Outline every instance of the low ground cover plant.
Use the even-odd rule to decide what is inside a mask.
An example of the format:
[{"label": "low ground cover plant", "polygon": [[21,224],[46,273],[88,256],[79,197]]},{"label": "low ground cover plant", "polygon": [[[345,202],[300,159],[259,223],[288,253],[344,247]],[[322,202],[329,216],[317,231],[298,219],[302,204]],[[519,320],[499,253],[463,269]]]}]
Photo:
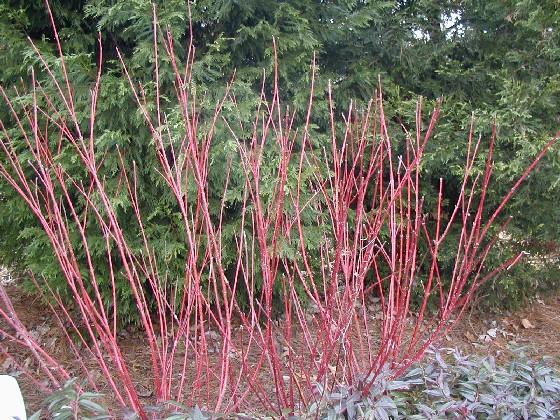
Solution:
[{"label": "low ground cover plant", "polygon": [[[416,419],[508,419],[557,418],[560,407],[560,373],[554,368],[550,359],[543,358],[537,361],[529,359],[522,348],[514,349],[515,357],[504,363],[497,363],[493,356],[464,355],[457,349],[430,350],[422,361],[415,364],[400,377],[391,380],[391,375],[381,375],[368,393],[364,395],[360,389],[364,382],[351,386],[339,385],[325,396],[321,404],[311,405],[305,413],[291,413],[285,417],[292,419]],[[88,394],[77,395],[74,380],[70,380],[63,388],[48,399],[50,414],[55,418],[112,418],[105,409],[94,401],[102,395]],[[246,414],[230,415],[203,411],[197,406],[191,409],[174,403],[146,408],[159,418],[167,420],[196,419],[233,419],[268,418],[268,415]],[[122,418],[133,419],[138,417],[134,412],[124,410]]]},{"label": "low ground cover plant", "polygon": [[[386,385],[404,376],[454,324],[480,287],[497,273],[510,268],[524,255],[520,252],[489,268],[486,259],[510,220],[502,210],[554,142],[555,138],[528,163],[525,171],[497,206],[486,207],[491,192],[495,135],[475,137],[473,126],[465,141],[464,175],[460,178],[455,203],[446,203],[444,180],[436,180],[436,196],[427,196],[423,170],[426,148],[437,126],[441,103],[427,117],[421,99],[416,107],[413,127],[394,137],[388,128],[381,87],[364,109],[352,105],[344,112],[337,111],[329,88],[330,125],[321,136],[313,127],[314,73],[311,77],[308,108],[302,112],[284,106],[276,72],[271,86],[265,83],[252,120],[235,119],[238,101],[229,86],[209,118],[203,118],[192,81],[194,50],[191,46],[183,63],[175,54],[172,36],[159,28],[154,14],[154,75],[149,83],[137,82],[121,56],[122,74],[135,104],[134,113],[144,123],[142,151],[155,165],[147,168],[130,157],[136,144],[114,145],[107,141],[109,133],[96,125],[97,104],[100,99],[102,58],[88,98],[74,96],[72,74],[59,41],[59,56],[48,60],[37,51],[39,69],[49,82],[34,78],[13,101],[7,89],[0,88],[10,117],[0,122],[0,173],[36,219],[38,226],[21,234],[42,237],[41,251],[62,273],[57,280],[31,272],[36,292],[49,305],[77,360],[78,368],[65,365],[48,352],[17,316],[5,287],[0,284],[2,333],[10,342],[4,353],[11,358],[10,347],[23,346],[33,354],[35,366],[23,369],[32,381],[47,390],[66,389],[52,400],[53,405],[66,404],[64,391],[72,394],[69,415],[77,408],[97,410],[100,383],[112,390],[108,415],[122,417],[122,406],[139,419],[159,418],[157,413],[144,404],[120,338],[126,320],[138,323],[151,363],[147,372],[156,403],[199,408],[195,416],[208,412],[235,413],[257,408],[277,416],[335,410],[337,400],[352,417],[369,394],[382,396],[363,410],[391,411]],[[145,192],[155,184],[160,191],[154,199],[164,198],[165,206],[144,207]],[[173,80],[163,96],[160,66],[172,69]],[[378,305],[379,328],[371,327],[371,306]],[[78,369],[80,381],[69,383]],[[216,141],[218,131],[227,141]],[[216,159],[223,160],[216,174]]]},{"label": "low ground cover plant", "polygon": [[321,411],[321,418],[358,418],[431,419],[435,418],[492,419],[507,419],[556,418],[560,409],[560,374],[553,366],[552,359],[530,360],[524,353],[524,349],[516,349],[517,356],[503,364],[496,362],[494,356],[464,355],[457,349],[428,350],[425,360],[413,366],[402,376],[393,380],[377,382],[377,387],[364,397],[356,389],[342,388],[336,393],[331,395],[333,400],[327,408]]}]

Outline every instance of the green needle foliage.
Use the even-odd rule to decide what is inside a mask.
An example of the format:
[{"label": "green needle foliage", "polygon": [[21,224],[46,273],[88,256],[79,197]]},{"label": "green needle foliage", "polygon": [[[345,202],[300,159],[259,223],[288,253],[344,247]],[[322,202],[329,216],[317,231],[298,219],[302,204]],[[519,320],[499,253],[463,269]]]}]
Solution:
[{"label": "green needle foliage", "polygon": [[[190,87],[201,109],[200,132],[209,129],[216,103],[224,97],[228,83],[235,78],[221,115],[237,124],[216,124],[208,188],[213,215],[225,212],[231,234],[240,223],[244,177],[231,131],[240,139],[251,139],[254,110],[266,101],[261,95],[263,76],[267,87],[275,76],[275,55],[279,61],[277,77],[283,102],[296,108],[294,126],[305,120],[313,66],[317,74],[313,99],[316,116],[310,137],[319,147],[330,140],[327,86],[330,79],[337,110],[344,111],[352,99],[361,103],[372,95],[381,74],[394,139],[406,140],[402,127],[414,122],[414,102],[420,94],[430,108],[444,95],[445,99],[438,129],[425,158],[424,183],[436,193],[441,177],[445,186],[445,202],[452,206],[461,180],[464,148],[473,112],[481,135],[489,136],[495,120],[498,128],[495,158],[495,188],[489,195],[502,198],[539,150],[558,131],[560,91],[560,11],[555,0],[459,1],[411,1],[305,0],[271,1],[241,0],[156,1],[158,32],[171,31],[179,63],[185,61],[191,42],[197,52]],[[89,96],[101,61],[102,72],[95,131],[96,148],[103,161],[102,170],[130,242],[142,245],[129,198],[122,186],[118,147],[128,168],[137,167],[139,204],[145,217],[147,234],[169,283],[177,284],[188,252],[174,198],[155,169],[159,159],[152,151],[151,136],[125,78],[116,51],[120,53],[134,81],[142,83],[148,99],[156,97],[153,4],[147,0],[83,0],[78,2],[57,0],[50,3],[62,44],[73,93],[82,134],[88,136]],[[22,85],[30,84],[33,69],[50,99],[60,101],[52,80],[45,75],[29,37],[55,71],[62,70],[46,5],[40,2],[9,0],[0,5],[0,83],[15,102],[32,100]],[[537,252],[550,249],[560,233],[559,187],[560,162],[555,148],[517,193],[508,211],[515,219],[508,229],[512,239],[499,252],[509,254],[521,247]],[[47,277],[53,288],[64,294],[65,282],[44,232],[19,196],[4,181],[0,185],[0,262]],[[514,303],[540,289],[557,283],[557,277],[537,278],[532,265],[521,265],[495,281],[493,296]],[[180,126],[182,118],[174,97],[173,73],[170,61],[163,59],[159,69],[159,99],[166,110],[168,126]],[[106,265],[105,240],[99,226],[93,224],[87,228],[91,257],[98,260],[99,277],[110,281]],[[68,145],[61,143],[58,160],[75,179],[88,177]],[[124,323],[137,320],[129,289],[123,286],[118,297]],[[19,135],[5,103],[1,101],[0,117],[13,136]],[[323,235],[311,229],[306,233],[309,249],[316,248]],[[235,259],[235,242],[224,244],[225,265]],[[274,169],[277,152],[267,149],[265,161]],[[437,195],[426,195],[426,209],[435,208]],[[287,242],[279,252],[295,253]],[[222,198],[228,173],[228,195]],[[488,261],[504,258],[496,253]],[[76,210],[85,212],[86,203]],[[449,255],[448,268],[454,267]]]}]

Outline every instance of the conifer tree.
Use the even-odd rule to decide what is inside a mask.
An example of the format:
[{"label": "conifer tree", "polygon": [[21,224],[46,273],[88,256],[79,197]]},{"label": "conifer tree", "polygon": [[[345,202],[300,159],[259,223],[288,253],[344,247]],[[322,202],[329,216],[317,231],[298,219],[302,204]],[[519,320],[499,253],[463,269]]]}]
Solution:
[{"label": "conifer tree", "polygon": [[[453,200],[453,187],[461,177],[459,164],[472,112],[487,136],[495,118],[498,125],[496,175],[504,189],[495,193],[500,198],[542,145],[557,132],[560,91],[560,10],[554,0],[461,1],[407,0],[386,1],[364,0],[289,0],[283,1],[231,0],[187,2],[183,0],[156,1],[157,24],[163,34],[168,27],[174,38],[178,59],[183,61],[191,41],[196,50],[192,87],[203,111],[201,124],[211,120],[214,104],[224,96],[227,84],[235,77],[230,98],[235,98],[236,108],[224,106],[224,116],[247,124],[235,127],[237,138],[251,138],[250,123],[261,100],[263,77],[270,87],[277,57],[282,100],[303,111],[308,103],[314,53],[317,79],[313,102],[317,120],[311,136],[318,144],[328,139],[327,108],[327,87],[330,80],[337,108],[344,111],[352,99],[362,103],[373,95],[380,74],[394,128],[395,147],[405,139],[401,127],[413,120],[414,102],[422,94],[428,107],[445,96],[442,119],[424,173],[426,184],[444,178],[450,204]],[[168,273],[179,272],[186,250],[179,228],[180,220],[170,193],[163,193],[162,181],[155,170],[158,155],[151,153],[150,133],[136,105],[116,53],[118,49],[135,81],[143,83],[148,95],[154,95],[153,4],[147,0],[85,0],[77,2],[50,1],[76,96],[86,124],[88,96],[95,78],[100,51],[97,38],[100,33],[103,56],[103,73],[96,125],[96,141],[109,187],[115,191],[115,203],[124,219],[130,218],[130,239],[140,241],[135,232],[130,202],[119,191],[119,157],[106,151],[121,149],[128,165],[137,163],[141,206],[149,222],[148,233]],[[54,34],[46,6],[42,3],[9,0],[0,5],[0,84],[14,96],[11,86],[30,81],[32,67],[41,79],[41,65],[26,37],[30,37],[51,64],[59,63]],[[0,185],[0,223],[3,239],[0,245],[0,261],[44,274],[63,289],[56,262],[34,218],[4,181]],[[510,230],[516,239],[534,238],[534,244],[555,240],[559,233],[560,212],[557,205],[560,164],[553,151],[513,202],[510,212],[517,218]],[[227,163],[235,159],[235,146],[228,126],[219,125],[215,134],[210,191],[215,215],[221,210]],[[172,98],[173,82],[170,64],[163,62],[160,69],[160,94],[167,111],[169,124],[179,123],[180,113]],[[232,228],[238,221],[243,189],[241,168],[233,164],[226,206]],[[97,226],[90,226],[91,247],[103,271],[103,237]],[[60,160],[75,176],[86,175],[68,150],[62,149]],[[0,116],[5,123],[11,121],[5,102],[0,104]],[[55,87],[44,77],[44,88],[55,96]],[[122,289],[120,299],[129,303],[130,291]],[[314,235],[310,232],[308,247],[313,247]]]}]

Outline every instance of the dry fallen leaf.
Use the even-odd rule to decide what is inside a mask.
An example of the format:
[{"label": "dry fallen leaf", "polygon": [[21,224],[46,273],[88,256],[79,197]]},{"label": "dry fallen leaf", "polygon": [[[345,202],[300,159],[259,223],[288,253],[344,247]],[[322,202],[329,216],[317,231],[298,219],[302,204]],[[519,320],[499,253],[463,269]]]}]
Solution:
[{"label": "dry fallen leaf", "polygon": [[0,364],[0,368],[3,372],[7,372],[12,366],[16,366],[15,365],[12,359],[7,357],[4,359],[3,360],[1,366]]},{"label": "dry fallen leaf", "polygon": [[466,331],[465,336],[467,339],[468,340],[472,342],[476,341],[476,337],[471,333]]},{"label": "dry fallen leaf", "polygon": [[487,331],[487,335],[491,337],[492,338],[496,338],[498,330],[497,328],[492,328]]},{"label": "dry fallen leaf", "polygon": [[141,384],[140,383],[137,387],[137,395],[140,397],[150,397],[153,395],[153,391],[149,389]]},{"label": "dry fallen leaf", "polygon": [[531,324],[531,323],[527,318],[523,318],[521,321],[522,326],[526,329],[532,329],[536,328],[535,326]]}]

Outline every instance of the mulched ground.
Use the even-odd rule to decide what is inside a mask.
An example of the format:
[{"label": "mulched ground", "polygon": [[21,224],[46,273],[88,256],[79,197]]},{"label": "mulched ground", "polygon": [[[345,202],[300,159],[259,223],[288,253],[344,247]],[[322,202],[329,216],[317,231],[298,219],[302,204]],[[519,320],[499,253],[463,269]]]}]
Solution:
[{"label": "mulched ground", "polygon": [[[503,361],[513,356],[509,347],[526,346],[530,355],[536,359],[546,355],[555,358],[556,365],[560,367],[560,292],[533,302],[521,310],[514,313],[495,314],[465,313],[452,332],[447,335],[441,343],[441,347],[459,347],[466,353],[491,354]],[[21,319],[31,331],[35,333],[45,348],[59,360],[66,360],[69,366],[76,361],[74,354],[66,343],[65,337],[48,310],[23,292],[12,282],[7,287],[15,309]],[[149,354],[142,333],[131,330],[124,339],[123,351],[130,355],[134,372],[140,385],[149,377],[146,366],[150,366]],[[22,374],[18,379],[25,397],[28,413],[32,413],[43,406],[45,395],[28,379]],[[4,337],[0,337],[0,374],[8,374],[17,375],[20,370],[12,361],[3,354],[3,348],[12,351],[16,348]],[[24,366],[33,368],[33,359],[24,350],[17,350],[17,360]],[[145,383],[145,397],[149,400],[151,396],[149,389],[150,383]]]}]

